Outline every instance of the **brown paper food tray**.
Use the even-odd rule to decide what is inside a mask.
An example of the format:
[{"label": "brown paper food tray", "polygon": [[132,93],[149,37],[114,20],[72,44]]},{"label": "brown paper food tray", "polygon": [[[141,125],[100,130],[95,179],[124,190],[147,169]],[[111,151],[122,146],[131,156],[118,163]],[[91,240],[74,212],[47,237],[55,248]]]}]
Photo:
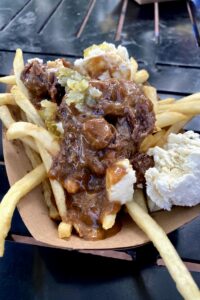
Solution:
[{"label": "brown paper food tray", "polygon": [[[67,240],[59,239],[57,232],[57,225],[49,218],[47,208],[43,200],[42,192],[40,187],[37,187],[19,202],[18,207],[19,212],[26,226],[34,238],[38,241],[46,244],[50,246],[68,249],[118,249],[134,247],[141,245],[149,241],[145,235],[131,220],[127,214],[127,219],[124,219],[123,225],[121,231],[115,235],[104,240],[94,241],[87,241],[73,235]],[[6,168],[10,185],[11,185],[18,180],[23,177],[26,173],[32,169],[29,161],[24,151],[22,144],[18,141],[11,142],[7,140],[4,132],[3,137],[3,145]],[[156,220],[164,229],[168,233],[189,222],[200,214],[200,205],[190,208],[181,208],[179,207],[173,208],[171,212],[162,211],[152,214]]]}]

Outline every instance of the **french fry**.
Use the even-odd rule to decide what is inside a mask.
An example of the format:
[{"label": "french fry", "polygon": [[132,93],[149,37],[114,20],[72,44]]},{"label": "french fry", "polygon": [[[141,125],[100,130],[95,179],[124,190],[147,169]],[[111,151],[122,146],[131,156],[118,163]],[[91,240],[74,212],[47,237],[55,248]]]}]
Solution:
[{"label": "french fry", "polygon": [[69,238],[71,236],[72,230],[72,224],[67,223],[63,222],[61,222],[58,227],[58,234],[59,238],[63,239],[64,238]]},{"label": "french fry", "polygon": [[46,177],[47,176],[46,171],[43,164],[40,164],[39,166],[27,174],[21,179],[12,186],[3,198],[0,204],[0,256],[3,256],[4,252],[4,249],[5,239],[7,235],[10,228],[12,216],[19,200],[33,189],[43,181]]},{"label": "french fry", "polygon": [[152,148],[151,144],[152,145],[155,143],[154,136],[152,133],[151,135],[147,135],[147,136],[143,141],[140,146],[140,152],[146,152],[151,146]]},{"label": "french fry", "polygon": [[141,206],[144,211],[148,213],[148,210],[145,198],[144,193],[142,189],[137,188],[137,189],[134,190],[134,200],[137,204]]},{"label": "french fry", "polygon": [[[2,105],[1,107],[0,105],[0,118],[2,122],[7,129],[14,123],[15,123],[15,121],[12,116],[7,106]],[[27,145],[32,149],[37,152],[38,152],[38,150],[32,138],[30,137],[25,137],[20,139],[23,143]]]},{"label": "french fry", "polygon": [[182,121],[187,120],[187,116],[184,115],[184,114],[172,111],[173,112],[165,112],[156,115],[156,126],[162,128],[170,126],[178,122]]},{"label": "french fry", "polygon": [[16,83],[19,89],[27,98],[29,97],[28,92],[25,86],[21,80],[21,74],[24,68],[24,66],[23,53],[21,49],[17,49],[16,52],[13,63],[13,68],[15,76],[16,82]]},{"label": "french fry", "polygon": [[158,105],[158,109],[157,113],[160,114],[166,112],[170,111],[169,110],[169,106],[167,103],[166,105],[164,104],[162,105]]},{"label": "french fry", "polygon": [[153,147],[155,147],[157,143],[163,139],[166,131],[164,129],[158,132],[153,135],[154,140],[152,141],[151,145],[148,145],[148,148]]},{"label": "french fry", "polygon": [[38,112],[33,105],[28,99],[19,89],[17,86],[13,86],[11,90],[11,92],[14,97],[17,104],[26,114],[30,118],[33,123],[43,127],[45,127],[44,123],[40,116]]},{"label": "french fry", "polygon": [[107,230],[113,227],[115,223],[116,215],[116,213],[112,214],[108,214],[103,217],[102,224],[103,229]]},{"label": "french fry", "polygon": [[178,100],[178,102],[182,102],[181,103],[185,102],[189,102],[198,101],[196,102],[200,101],[200,93],[194,93],[194,94],[184,97]]},{"label": "french fry", "polygon": [[181,113],[183,114],[190,115],[194,116],[200,114],[200,101],[193,101],[185,102],[177,101],[173,104],[171,104],[159,106],[159,113],[165,111]]},{"label": "french fry", "polygon": [[132,57],[131,56],[130,61],[131,72],[131,76],[130,80],[134,80],[134,77],[138,69],[138,64],[136,60]]},{"label": "french fry", "polygon": [[[53,203],[52,202],[52,191],[48,179],[46,179],[46,180],[42,182],[42,186],[44,198],[46,204],[49,210],[49,217],[55,220],[60,220],[60,217],[57,209]],[[34,168],[41,164],[41,159],[39,155],[28,146],[24,143],[24,146],[25,152],[31,163],[33,167]],[[21,113],[22,120],[26,120],[26,116],[24,112],[22,110]],[[35,147],[37,147],[36,144]],[[34,144],[34,139],[33,142]],[[38,148],[37,149],[38,151]]]},{"label": "french fry", "polygon": [[47,130],[34,124],[26,122],[17,122],[13,124],[9,127],[9,128],[6,135],[9,140],[21,138],[23,138],[27,136],[30,136],[39,141],[43,144],[46,149],[53,155],[54,155],[58,152],[59,148],[58,142],[55,139]]},{"label": "french fry", "polygon": [[[160,111],[168,110],[170,107],[167,105],[171,104],[175,104],[175,103],[180,105],[181,103],[198,102],[200,101],[200,93],[196,93],[191,95],[190,95],[182,98],[178,100],[177,100],[173,98],[169,98],[162,100],[160,100],[158,104],[159,104],[160,107],[159,108]],[[166,108],[165,106],[161,107],[163,106],[161,105],[166,105]]]},{"label": "french fry", "polygon": [[16,80],[15,75],[11,75],[9,76],[5,76],[0,78],[0,83],[9,84],[7,85],[12,85],[16,84]]},{"label": "french fry", "polygon": [[[37,167],[38,165],[42,163],[41,159],[38,153],[32,150],[31,147],[30,147],[25,143],[23,143],[24,149],[26,154],[30,161],[33,168]],[[22,121],[27,121],[25,113],[21,110],[20,113]],[[29,137],[24,137],[30,139],[31,139],[34,144],[35,144],[35,142],[33,138]],[[37,148],[36,144],[35,147]]]},{"label": "french fry", "polygon": [[[49,210],[49,214],[52,219],[59,220],[59,214],[57,209],[53,203],[52,202],[52,194],[48,179],[46,179],[46,180],[42,182],[42,186],[44,198],[46,204]],[[34,168],[41,164],[41,159],[38,154],[25,144],[24,145],[25,152],[31,163],[33,167]]]},{"label": "french fry", "polygon": [[163,229],[159,226],[149,214],[145,212],[143,208],[141,208],[134,200],[126,204],[128,212],[137,225],[141,228],[153,243],[163,259],[167,268],[169,272],[176,284],[178,290],[185,300],[194,300],[200,299],[200,293],[198,288],[191,275],[177,253],[174,247],[171,243]]},{"label": "french fry", "polygon": [[154,112],[157,113],[158,109],[158,101],[157,92],[155,88],[151,86],[143,86],[143,91],[145,95],[153,104],[154,108]]},{"label": "french fry", "polygon": [[[52,201],[52,191],[50,186],[49,179],[46,179],[46,180],[42,182],[42,186],[44,198],[46,204],[49,211],[49,215],[51,219],[58,220],[60,220],[60,217],[58,211],[56,207]],[[31,162],[31,163],[33,167],[34,168],[41,163],[41,159],[39,155],[28,146],[25,144],[24,143],[24,148],[27,156]],[[27,119],[25,114],[22,110],[21,113],[21,117],[23,121],[27,121]],[[38,147],[35,145],[35,146],[37,149],[38,152]],[[34,139],[33,142],[35,144]],[[30,137],[25,137],[28,138]]]},{"label": "french fry", "polygon": [[189,118],[187,119],[176,123],[171,126],[170,127],[166,132],[162,140],[159,140],[156,145],[156,146],[163,147],[167,142],[167,141],[169,134],[174,133],[176,134],[179,133],[182,128],[188,123],[191,118]]},{"label": "french fry", "polygon": [[2,122],[6,128],[9,128],[11,124],[15,123],[15,121],[12,116],[7,106],[3,105],[1,106],[0,107],[0,118]]},{"label": "french fry", "polygon": [[51,219],[60,221],[60,216],[56,206],[52,203],[52,190],[48,179],[46,179],[46,180],[42,182],[43,191],[44,197],[45,202],[49,210],[49,215]]},{"label": "french fry", "polygon": [[14,98],[12,94],[8,93],[3,93],[1,94],[0,95],[0,106],[5,105],[16,105],[15,99]]},{"label": "french fry", "polygon": [[152,135],[149,135],[145,138],[140,147],[140,151],[143,152],[147,152],[148,149],[153,147],[157,145],[159,142],[163,140],[166,132],[164,129]]},{"label": "french fry", "polygon": [[56,180],[51,179],[50,182],[55,199],[56,203],[59,213],[60,216],[63,221],[65,220],[67,212],[67,209],[65,199],[65,194],[62,185]]},{"label": "french fry", "polygon": [[[49,210],[49,214],[51,218],[55,220],[59,220],[60,219],[58,211],[54,204],[52,202],[52,193],[48,178],[46,180],[42,182],[42,186],[44,198],[46,204]],[[25,144],[24,145],[25,152],[31,163],[33,167],[34,168],[41,164],[41,159],[38,154]]]},{"label": "french fry", "polygon": [[[58,181],[51,179],[50,178],[50,182],[55,199],[58,210],[62,220],[64,220],[66,216],[67,210],[64,190],[62,186]],[[52,164],[52,158],[50,154],[46,151],[43,145],[44,144],[37,141],[36,142],[37,146],[43,162],[45,166],[47,172],[49,172],[50,169]]]},{"label": "french fry", "polygon": [[158,100],[158,105],[162,105],[171,104],[175,102],[177,100],[174,98],[165,98],[167,99],[163,99],[159,101]]},{"label": "french fry", "polygon": [[33,168],[37,167],[42,162],[40,156],[28,146],[25,144],[23,144],[25,151],[26,154],[30,161]]},{"label": "french fry", "polygon": [[186,120],[181,121],[174,124],[167,130],[166,135],[167,136],[171,133],[175,133],[175,134],[179,133],[182,128],[183,130],[183,128],[191,119],[191,117],[187,117],[189,118]]},{"label": "french fry", "polygon": [[143,69],[138,71],[137,71],[134,76],[134,79],[135,83],[139,84],[143,84],[144,83],[149,79],[149,75],[147,71]]}]

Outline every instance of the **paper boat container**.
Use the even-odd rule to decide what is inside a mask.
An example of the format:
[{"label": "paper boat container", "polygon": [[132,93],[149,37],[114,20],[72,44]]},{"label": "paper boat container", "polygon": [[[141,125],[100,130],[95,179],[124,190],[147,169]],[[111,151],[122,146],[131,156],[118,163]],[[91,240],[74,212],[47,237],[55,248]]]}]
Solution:
[{"label": "paper boat container", "polygon": [[[70,249],[117,249],[135,247],[148,242],[148,238],[143,233],[128,216],[124,220],[121,231],[115,235],[104,240],[94,241],[86,241],[76,236],[72,236],[67,240],[59,239],[57,233],[57,225],[49,218],[47,209],[43,200],[42,192],[40,187],[37,187],[20,201],[18,207],[19,212],[26,226],[32,235],[37,241],[56,247]],[[32,169],[27,157],[26,156],[22,144],[18,141],[11,142],[6,139],[4,133],[3,141],[4,155],[8,177],[11,185],[18,180],[23,177],[26,173]],[[153,214],[153,216],[156,220],[164,229],[168,233],[189,222],[200,214],[200,206],[189,208],[175,208],[170,212],[161,211]]]}]

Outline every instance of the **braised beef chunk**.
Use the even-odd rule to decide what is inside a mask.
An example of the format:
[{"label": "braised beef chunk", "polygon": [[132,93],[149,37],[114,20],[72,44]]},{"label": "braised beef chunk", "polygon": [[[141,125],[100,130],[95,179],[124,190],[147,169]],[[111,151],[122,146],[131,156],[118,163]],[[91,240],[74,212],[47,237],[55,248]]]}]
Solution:
[{"label": "braised beef chunk", "polygon": [[134,154],[133,158],[131,158],[131,163],[133,167],[134,170],[136,171],[137,183],[144,183],[145,181],[145,176],[144,178],[145,173],[149,168],[154,167],[154,162],[153,157],[148,155],[144,153],[142,153],[136,152],[138,153]]},{"label": "braised beef chunk", "polygon": [[32,63],[26,65],[21,75],[21,79],[35,101],[39,101],[40,99],[44,99],[48,97],[48,91],[47,87],[48,83],[48,77],[45,68],[45,66],[41,64],[37,61],[33,61]]},{"label": "braised beef chunk", "polygon": [[107,122],[104,118],[92,118],[94,119],[87,120],[83,125],[83,133],[86,139],[91,146],[93,148],[98,150],[103,149],[108,146],[112,139],[114,139],[115,131],[114,127]]},{"label": "braised beef chunk", "polygon": [[[153,130],[155,122],[155,117],[153,112],[153,108],[152,104],[146,97],[143,93],[140,86],[131,81],[119,80],[113,79],[109,79],[111,80],[101,81],[95,80],[91,81],[91,85],[99,89],[102,93],[102,98],[99,102],[97,106],[97,110],[101,113],[108,119],[107,116],[114,117],[118,117],[118,123],[122,124],[120,117],[124,117],[128,125],[130,132],[130,136],[136,145],[137,144],[141,143],[145,136]],[[115,120],[117,119],[113,118]]]},{"label": "braised beef chunk", "polygon": [[[57,79],[54,73],[49,73],[48,79],[49,81],[48,87],[48,91],[49,95],[47,99],[49,99],[53,102],[57,103],[58,105],[60,104],[65,93],[65,89],[59,84]],[[39,99],[41,100],[45,99],[43,98],[44,99]]]},{"label": "braised beef chunk", "polygon": [[59,104],[60,104],[61,101],[63,96],[64,96],[65,92],[64,88],[59,84],[54,72],[48,70],[47,66],[38,62],[39,61],[35,60],[30,63],[26,65],[21,75],[21,79],[28,90],[30,94],[32,102],[36,107],[40,107],[40,101],[46,99],[48,99]]},{"label": "braised beef chunk", "polygon": [[68,68],[72,68],[72,64],[70,62],[63,58],[61,58],[61,62],[62,61],[64,67]]},{"label": "braised beef chunk", "polygon": [[136,154],[142,141],[147,135],[153,131],[155,122],[155,117],[152,103],[145,96],[139,86],[132,82],[114,79],[110,79],[106,81],[91,80],[89,85],[100,90],[102,93],[101,97],[93,107],[85,105],[84,110],[80,111],[76,108],[74,104],[67,105],[64,97],[59,109],[59,118],[62,123],[64,130],[64,136],[61,142],[60,151],[53,161],[49,176],[60,181],[65,188],[67,193],[68,211],[66,218],[71,221],[75,226],[80,235],[87,239],[104,238],[104,231],[101,226],[102,216],[108,213],[116,213],[121,207],[115,203],[110,203],[106,197],[105,180],[105,174],[108,166],[121,159],[129,158],[137,172],[138,182],[142,182],[145,170],[152,165],[151,159],[143,154]]}]

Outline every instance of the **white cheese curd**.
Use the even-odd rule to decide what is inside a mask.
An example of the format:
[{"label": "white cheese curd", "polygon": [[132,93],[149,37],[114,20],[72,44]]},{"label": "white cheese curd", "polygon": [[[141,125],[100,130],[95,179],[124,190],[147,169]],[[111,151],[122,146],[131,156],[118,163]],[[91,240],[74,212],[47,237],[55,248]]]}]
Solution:
[{"label": "white cheese curd", "polygon": [[47,61],[47,72],[50,73],[54,73],[58,72],[58,70],[64,67],[62,59],[57,59],[53,61],[50,61],[52,60]]},{"label": "white cheese curd", "polygon": [[159,207],[167,210],[171,209],[172,205],[185,206],[193,206],[200,203],[200,135],[191,131],[189,131],[183,134],[169,134],[168,141],[164,148],[156,147],[148,150],[148,154],[154,157],[155,165],[154,167],[147,170],[145,174],[147,189],[147,194],[154,203]]},{"label": "white cheese curd", "polygon": [[124,159],[117,162],[107,169],[106,174],[106,188],[109,201],[113,202],[116,201],[121,203],[121,205],[122,205],[129,201],[133,200],[134,189],[134,185],[136,182],[136,174],[131,165],[128,159]]},{"label": "white cheese curd", "polygon": [[32,63],[32,62],[36,61],[41,64],[43,64],[43,59],[41,59],[36,57],[34,58],[28,59],[27,61],[28,63]]},{"label": "white cheese curd", "polygon": [[84,58],[78,59],[74,62],[75,69],[79,72],[84,75],[89,75],[93,77],[98,79],[103,80],[111,78],[125,79],[130,80],[132,75],[132,64],[129,58],[128,52],[126,48],[120,45],[117,47],[113,44],[105,42],[99,45],[94,45],[84,50]]},{"label": "white cheese curd", "polygon": [[147,196],[147,200],[146,198],[148,208],[150,212],[154,212],[159,211],[162,209],[156,205],[155,202],[152,201],[149,196]]}]

